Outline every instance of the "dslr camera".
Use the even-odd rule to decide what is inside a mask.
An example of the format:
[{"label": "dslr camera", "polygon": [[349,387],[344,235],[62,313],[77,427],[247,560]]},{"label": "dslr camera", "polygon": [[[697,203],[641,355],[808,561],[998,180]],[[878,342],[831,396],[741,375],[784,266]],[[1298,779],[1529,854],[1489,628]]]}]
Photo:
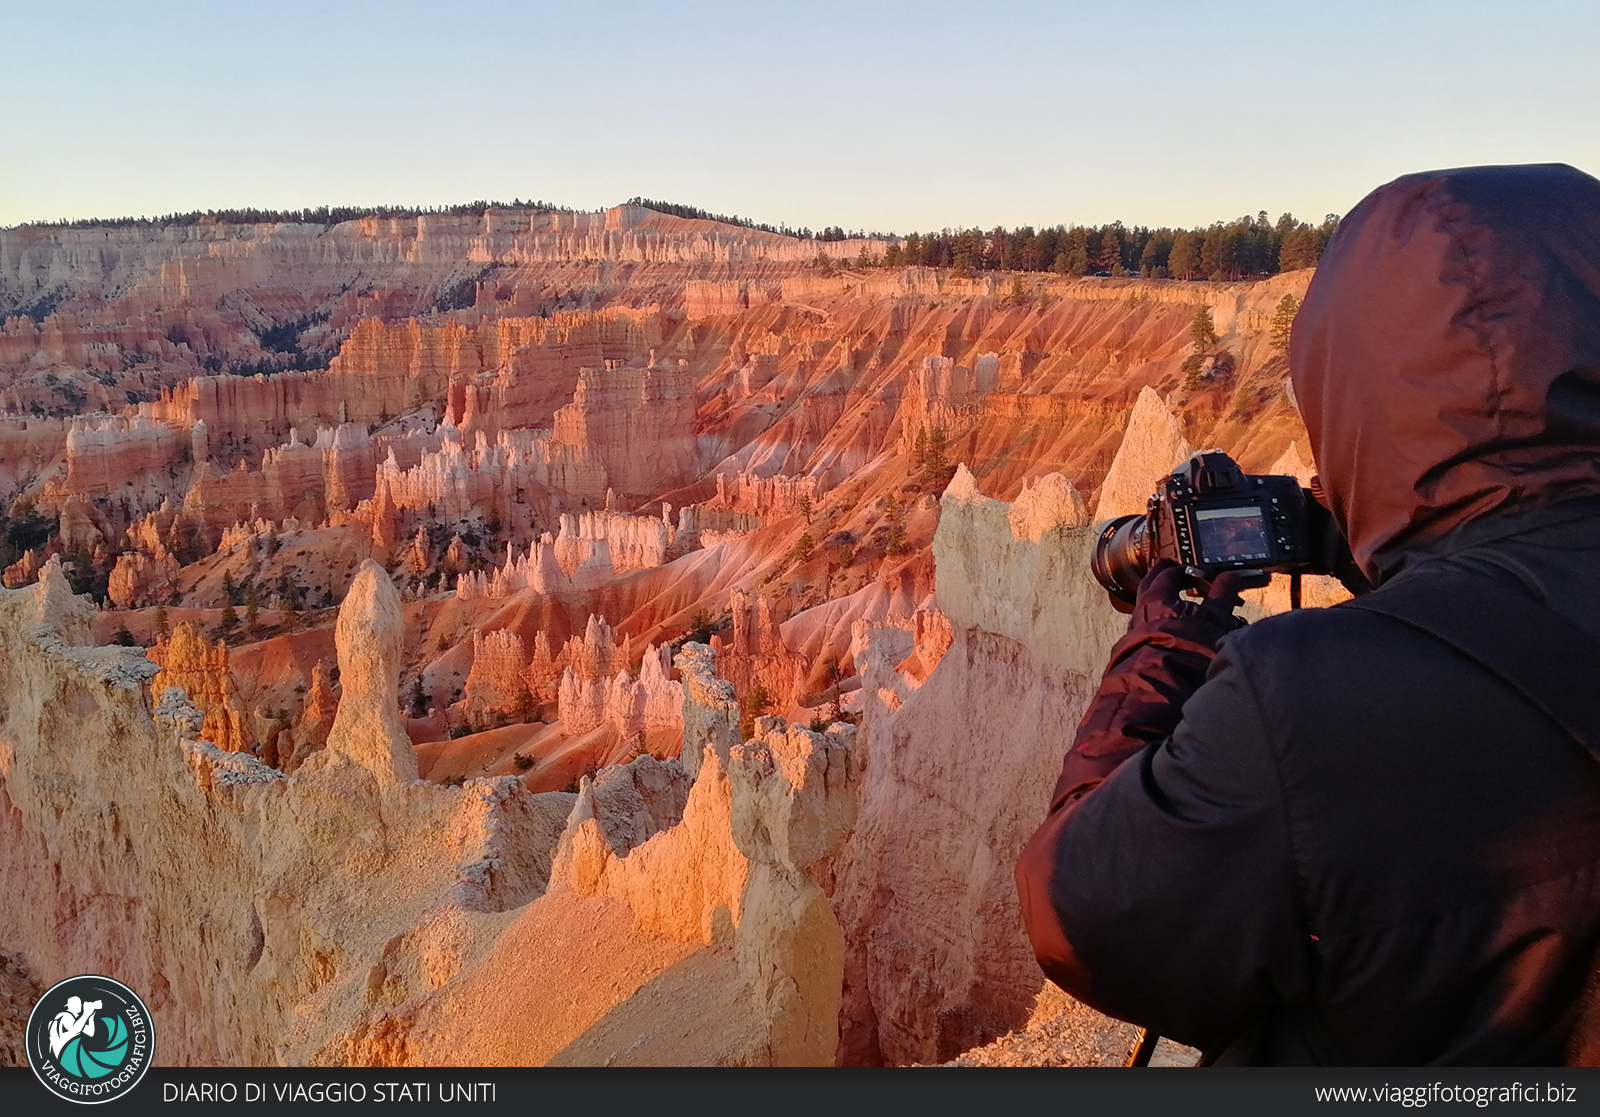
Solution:
[{"label": "dslr camera", "polygon": [[1093,574],[1121,612],[1131,611],[1141,581],[1159,558],[1197,569],[1208,579],[1228,570],[1251,569],[1300,575],[1305,573],[1334,574],[1354,593],[1369,589],[1330,513],[1293,476],[1245,474],[1231,457],[1219,451],[1197,452],[1159,484],[1144,515],[1126,515],[1101,523],[1091,561]]}]

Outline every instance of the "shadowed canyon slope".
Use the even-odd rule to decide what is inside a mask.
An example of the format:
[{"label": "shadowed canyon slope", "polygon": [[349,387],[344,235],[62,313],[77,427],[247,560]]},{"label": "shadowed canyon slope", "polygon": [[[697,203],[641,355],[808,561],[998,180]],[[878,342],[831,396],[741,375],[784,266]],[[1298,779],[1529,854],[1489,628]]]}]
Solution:
[{"label": "shadowed canyon slope", "polygon": [[[8,318],[0,339],[0,494],[8,505],[0,721],[0,942],[43,981],[97,969],[149,992],[168,1060],[201,1063],[900,1063],[945,1061],[1025,1024],[1043,981],[1020,930],[1010,864],[1043,811],[1061,754],[1121,624],[1086,569],[1093,518],[1140,509],[1155,480],[1195,447],[1222,446],[1250,470],[1310,474],[1271,319],[1310,273],[1234,285],[864,267],[871,242],[815,242],[623,206],[598,215],[522,210],[312,225],[0,230],[0,298],[47,300],[49,313]],[[488,1009],[509,981],[541,1024],[512,1044]],[[1218,336],[1197,351],[1191,327],[1203,306]],[[1279,585],[1256,595],[1257,612],[1287,607]]]}]

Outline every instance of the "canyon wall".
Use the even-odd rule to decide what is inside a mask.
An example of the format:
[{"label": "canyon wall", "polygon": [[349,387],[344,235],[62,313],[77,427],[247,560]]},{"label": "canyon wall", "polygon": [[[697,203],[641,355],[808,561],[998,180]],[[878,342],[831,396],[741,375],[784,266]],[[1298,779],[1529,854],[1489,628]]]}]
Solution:
[{"label": "canyon wall", "polygon": [[[1133,513],[1190,447],[1221,445],[1253,471],[1311,472],[1270,319],[1308,275],[1232,284],[816,266],[819,249],[852,261],[861,246],[798,240],[625,208],[589,215],[518,209],[316,226],[0,231],[0,307],[43,299],[0,335],[0,494],[21,504],[0,607],[14,697],[0,704],[1,883],[19,882],[0,922],[46,977],[98,958],[155,989],[185,1060],[417,1063],[447,1061],[932,1062],[1020,1024],[1042,980],[1020,935],[1009,872],[1120,622],[1087,572],[1091,514]],[[526,993],[536,1024],[527,1036],[478,1022],[507,980]],[[137,654],[85,647],[88,628],[153,644],[165,671],[153,692]],[[227,597],[261,606],[232,650],[207,640]],[[697,1005],[696,1036],[660,1029],[663,1003]],[[1202,307],[1216,320],[1217,343],[1196,352],[1189,327]],[[66,747],[61,709],[80,712],[96,739]],[[1287,607],[1283,579],[1250,599],[1251,616]],[[65,596],[65,575],[106,599],[97,615]],[[81,945],[47,944],[50,921],[84,929]],[[189,842],[196,874],[227,881],[213,897],[182,873]],[[57,635],[33,628],[44,602],[61,614]],[[1338,599],[1332,586],[1309,581],[1308,604]]]}]

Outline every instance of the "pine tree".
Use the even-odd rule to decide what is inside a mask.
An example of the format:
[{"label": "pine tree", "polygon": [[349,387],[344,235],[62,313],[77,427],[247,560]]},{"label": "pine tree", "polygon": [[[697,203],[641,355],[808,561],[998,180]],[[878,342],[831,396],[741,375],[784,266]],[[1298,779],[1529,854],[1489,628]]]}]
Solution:
[{"label": "pine tree", "polygon": [[236,585],[232,577],[231,572],[224,570],[221,583],[224,596],[228,604],[235,604],[234,598],[236,590]]},{"label": "pine tree", "polygon": [[885,542],[885,554],[898,554],[904,549],[907,535],[903,517],[904,509],[902,503],[891,493],[885,500],[883,510],[888,523]]},{"label": "pine tree", "polygon": [[949,468],[946,456],[946,437],[941,427],[934,427],[928,436],[926,449],[922,460],[923,472],[931,478],[937,479]]},{"label": "pine tree", "polygon": [[1085,275],[1089,270],[1090,262],[1088,250],[1087,231],[1081,228],[1074,228],[1067,235],[1063,252],[1065,259],[1063,274],[1074,275]]},{"label": "pine tree", "polygon": [[1167,266],[1171,276],[1178,279],[1189,280],[1196,278],[1199,273],[1200,263],[1200,247],[1194,234],[1185,231],[1176,234],[1168,257]]},{"label": "pine tree", "polygon": [[1281,241],[1279,253],[1279,269],[1285,271],[1315,267],[1319,260],[1327,239],[1337,220],[1330,215],[1329,222],[1325,222],[1326,231],[1306,225],[1301,225],[1285,232]]},{"label": "pine tree", "polygon": [[1205,233],[1201,244],[1199,266],[1200,274],[1214,281],[1232,278],[1231,271],[1235,263],[1235,254],[1229,230],[1218,222],[1212,225]]},{"label": "pine tree", "polygon": [[794,545],[791,558],[798,564],[807,562],[811,557],[814,547],[814,541],[809,532],[805,532],[799,538]]},{"label": "pine tree", "polygon": [[685,637],[686,641],[704,644],[708,644],[714,630],[714,626],[711,616],[703,609],[697,609],[691,616],[689,622],[689,630]]},{"label": "pine tree", "polygon": [[1196,311],[1191,324],[1190,335],[1196,354],[1202,354],[1215,345],[1217,340],[1212,313],[1209,307],[1202,304]]},{"label": "pine tree", "polygon": [[1102,231],[1100,244],[1094,259],[1096,269],[1113,273],[1121,264],[1121,244],[1119,231],[1114,225]]},{"label": "pine tree", "polygon": [[259,619],[259,603],[256,585],[253,579],[247,583],[245,591],[245,622],[247,631],[252,638],[257,638],[261,630]]},{"label": "pine tree", "polygon": [[1278,304],[1271,322],[1271,344],[1274,349],[1284,351],[1288,348],[1291,327],[1299,305],[1298,300],[1291,294],[1285,294]]},{"label": "pine tree", "polygon": [[772,708],[772,699],[764,685],[758,682],[747,693],[744,703],[744,716],[741,722],[741,730],[743,738],[750,739],[754,734],[754,720],[764,715]]},{"label": "pine tree", "polygon": [[1157,276],[1158,269],[1164,268],[1164,255],[1162,251],[1164,243],[1166,248],[1170,249],[1170,242],[1163,242],[1158,236],[1151,236],[1145,243],[1139,258],[1141,274],[1147,277]]},{"label": "pine tree", "polygon": [[231,601],[224,608],[217,625],[213,631],[214,636],[219,639],[225,639],[233,633],[239,626],[239,619]]},{"label": "pine tree", "polygon": [[886,554],[897,555],[905,549],[907,540],[907,531],[903,520],[897,518],[890,523],[885,544]]},{"label": "pine tree", "polygon": [[165,604],[157,604],[154,616],[154,630],[158,638],[165,639],[169,637],[170,633],[169,620]]}]

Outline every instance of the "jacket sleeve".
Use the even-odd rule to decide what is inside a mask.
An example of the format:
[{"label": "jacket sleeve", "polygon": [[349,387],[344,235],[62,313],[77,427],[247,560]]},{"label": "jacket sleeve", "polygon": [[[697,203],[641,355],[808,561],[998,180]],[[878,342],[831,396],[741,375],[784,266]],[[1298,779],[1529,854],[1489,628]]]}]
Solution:
[{"label": "jacket sleeve", "polygon": [[1147,663],[1133,685],[1115,660],[1064,767],[1051,815],[1031,840],[1016,868],[1027,931],[1047,976],[1092,1007],[1215,1054],[1279,1005],[1300,998],[1310,981],[1311,945],[1296,899],[1296,882],[1281,789],[1267,733],[1233,641],[1228,642],[1192,695],[1183,694],[1194,665],[1162,655],[1166,670]]},{"label": "jacket sleeve", "polygon": [[1167,738],[1178,724],[1184,703],[1202,684],[1221,639],[1236,626],[1234,622],[1219,623],[1217,618],[1158,591],[1142,594],[1127,634],[1114,646],[1098,691],[1079,726],[1050,803],[1053,814],[1095,788],[1127,759],[1150,744]]}]

